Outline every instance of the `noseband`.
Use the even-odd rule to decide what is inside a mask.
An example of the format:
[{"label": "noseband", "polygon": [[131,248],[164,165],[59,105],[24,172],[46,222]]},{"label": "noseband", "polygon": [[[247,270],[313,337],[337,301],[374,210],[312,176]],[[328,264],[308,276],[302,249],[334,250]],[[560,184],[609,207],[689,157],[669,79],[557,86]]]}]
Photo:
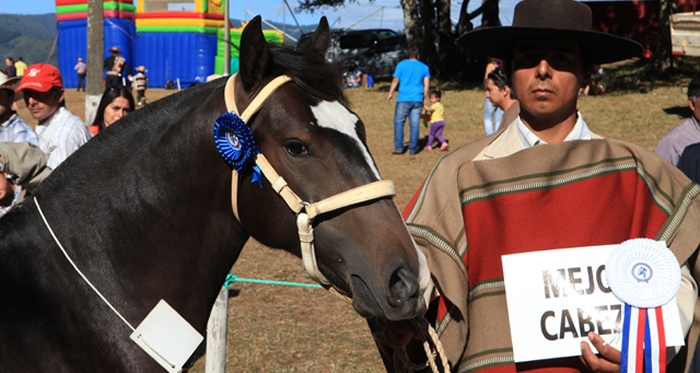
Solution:
[{"label": "noseband", "polygon": [[[392,180],[381,180],[348,190],[314,203],[304,201],[293,192],[284,179],[274,169],[263,154],[258,153],[255,162],[276,193],[283,199],[291,210],[295,213],[304,267],[309,276],[322,285],[331,285],[318,268],[314,246],[313,221],[317,216],[346,207],[386,197],[395,195],[395,187]],[[280,86],[292,80],[289,76],[283,75],[277,77],[267,84],[239,116],[246,123],[260,109],[268,97]],[[225,87],[224,96],[227,110],[232,113],[239,113],[235,103],[234,82],[237,74],[233,74],[228,80]],[[232,173],[232,186],[231,195],[233,212],[240,223],[240,219],[237,206],[238,172],[234,169]]]}]

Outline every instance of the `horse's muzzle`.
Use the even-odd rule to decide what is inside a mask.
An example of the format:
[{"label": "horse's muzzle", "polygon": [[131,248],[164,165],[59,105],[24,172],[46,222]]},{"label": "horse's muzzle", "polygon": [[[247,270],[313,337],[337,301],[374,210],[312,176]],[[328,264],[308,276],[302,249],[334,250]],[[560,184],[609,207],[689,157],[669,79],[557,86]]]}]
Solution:
[{"label": "horse's muzzle", "polygon": [[361,276],[351,275],[353,305],[356,311],[365,318],[376,317],[384,318],[393,321],[410,319],[424,313],[426,308],[422,298],[418,275],[403,267],[399,267],[389,275],[388,283],[384,285],[382,291],[376,288],[374,292]]}]

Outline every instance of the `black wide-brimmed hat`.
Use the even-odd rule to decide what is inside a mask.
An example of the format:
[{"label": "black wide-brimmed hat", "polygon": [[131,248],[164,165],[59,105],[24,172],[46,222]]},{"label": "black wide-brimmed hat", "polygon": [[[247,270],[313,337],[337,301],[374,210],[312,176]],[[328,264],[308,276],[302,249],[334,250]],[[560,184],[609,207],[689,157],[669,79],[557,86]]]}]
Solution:
[{"label": "black wide-brimmed hat", "polygon": [[596,31],[592,31],[592,10],[586,5],[573,0],[524,0],[516,4],[512,26],[498,27],[489,27],[481,29],[476,29],[462,36],[459,40],[461,46],[471,52],[499,59],[505,59],[511,51],[514,41],[521,39],[538,38],[546,38],[575,40],[583,44],[593,63],[601,64],[622,60],[641,55],[643,47],[638,43],[626,38]]}]

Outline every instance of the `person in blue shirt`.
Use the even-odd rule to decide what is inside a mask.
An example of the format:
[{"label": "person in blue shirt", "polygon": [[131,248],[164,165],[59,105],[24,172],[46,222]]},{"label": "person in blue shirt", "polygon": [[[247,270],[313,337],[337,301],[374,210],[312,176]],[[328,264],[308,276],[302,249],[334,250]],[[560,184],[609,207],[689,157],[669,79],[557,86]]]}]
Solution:
[{"label": "person in blue shirt", "polygon": [[399,93],[397,97],[394,118],[394,149],[393,154],[402,154],[404,151],[404,126],[406,118],[408,118],[410,131],[409,144],[409,151],[411,155],[417,154],[418,150],[419,128],[420,116],[423,105],[428,98],[428,94],[431,78],[428,66],[419,60],[419,55],[417,47],[411,47],[408,51],[408,55],[409,59],[404,60],[399,63],[394,71],[393,78],[388,95],[387,102],[391,102],[394,92],[398,86]]}]

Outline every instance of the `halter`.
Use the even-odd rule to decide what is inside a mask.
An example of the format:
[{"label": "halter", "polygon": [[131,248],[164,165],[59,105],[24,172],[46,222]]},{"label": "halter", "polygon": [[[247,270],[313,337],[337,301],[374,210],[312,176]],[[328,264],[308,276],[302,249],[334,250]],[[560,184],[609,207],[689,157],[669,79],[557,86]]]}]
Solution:
[{"label": "halter", "polygon": [[[395,187],[392,180],[380,180],[345,191],[317,202],[311,203],[304,201],[293,192],[284,179],[274,169],[261,152],[256,157],[256,164],[269,182],[274,190],[297,216],[297,225],[304,267],[308,275],[314,280],[323,285],[330,285],[330,283],[321,272],[318,267],[315,252],[312,222],[317,216],[346,207],[386,197],[395,195]],[[278,88],[292,79],[288,76],[282,74],[267,84],[239,116],[246,123],[262,106],[268,97]],[[233,74],[228,80],[225,87],[224,98],[228,112],[239,113],[235,103],[234,82],[237,74]],[[232,183],[231,194],[232,208],[236,219],[240,222],[237,204],[238,174],[235,168],[232,173]]]}]

